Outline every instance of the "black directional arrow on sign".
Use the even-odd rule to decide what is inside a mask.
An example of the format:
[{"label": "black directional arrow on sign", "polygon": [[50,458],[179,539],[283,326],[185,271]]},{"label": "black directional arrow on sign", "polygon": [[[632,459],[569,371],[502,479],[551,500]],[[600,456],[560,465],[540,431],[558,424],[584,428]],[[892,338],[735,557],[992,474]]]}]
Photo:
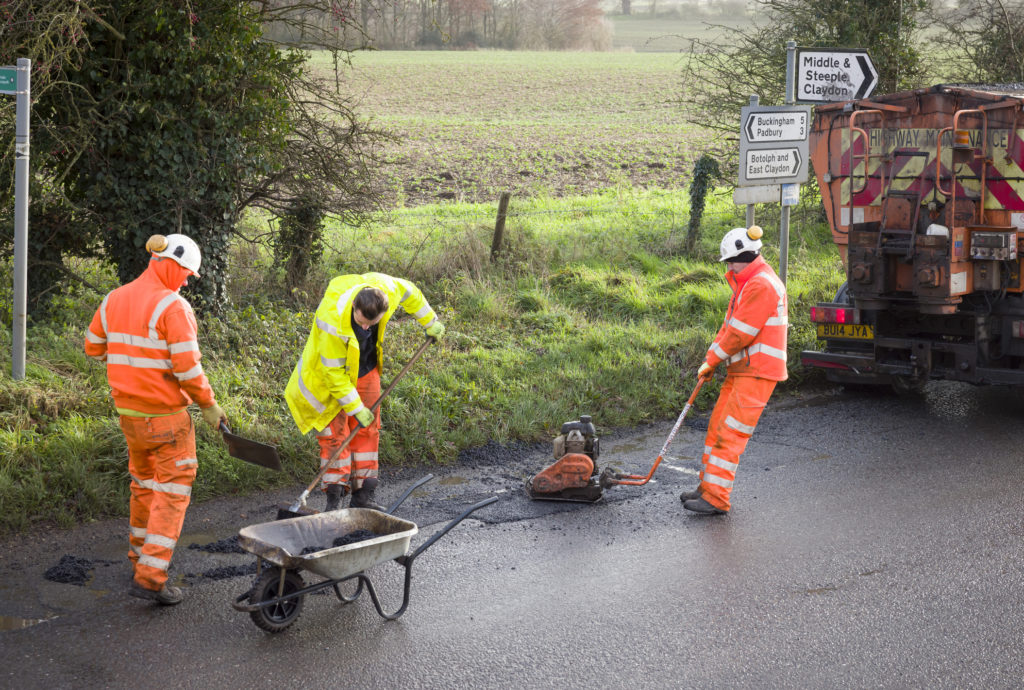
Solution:
[{"label": "black directional arrow on sign", "polygon": [[867,94],[871,93],[878,77],[873,65],[865,54],[861,54],[857,56],[857,61],[863,75],[863,80],[860,87],[855,94],[854,99],[864,98]]}]

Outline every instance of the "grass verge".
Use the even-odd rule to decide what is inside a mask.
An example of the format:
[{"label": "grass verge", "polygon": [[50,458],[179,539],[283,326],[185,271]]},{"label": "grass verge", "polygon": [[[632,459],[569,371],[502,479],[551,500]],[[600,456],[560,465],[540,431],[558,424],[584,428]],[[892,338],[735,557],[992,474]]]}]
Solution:
[{"label": "grass verge", "polygon": [[[712,197],[705,216],[700,257],[681,256],[688,210],[686,190],[644,190],[621,187],[586,196],[513,200],[500,253],[491,261],[495,204],[443,204],[396,211],[367,228],[330,227],[331,250],[303,288],[285,295],[265,247],[239,242],[232,252],[234,306],[221,318],[202,318],[200,340],[206,372],[237,433],[280,446],[286,471],[277,475],[230,458],[218,436],[197,418],[200,466],[194,500],[308,481],[316,471],[315,441],[298,434],[280,394],[310,328],[312,313],[329,278],[337,274],[378,270],[416,281],[449,329],[443,341],[429,350],[383,405],[382,464],[451,463],[462,449],[491,441],[551,439],[562,422],[588,413],[604,429],[676,417],[692,388],[695,370],[720,323],[730,295],[715,257],[722,232],[744,222],[727,193]],[[79,264],[73,270],[99,289],[76,285],[65,290],[47,321],[29,324],[27,380],[10,379],[10,320],[0,337],[0,494],[2,531],[25,529],[40,522],[68,526],[81,521],[127,514],[127,452],[107,390],[104,371],[81,352],[85,329],[104,292],[116,286],[112,272],[101,265]],[[789,256],[790,352],[794,381],[798,383],[797,352],[813,343],[814,335],[804,316],[810,303],[831,298],[842,279],[842,269],[815,204],[794,212]],[[388,331],[385,349],[385,384],[412,354],[424,336],[412,319],[399,319]],[[766,215],[766,258],[777,266],[777,221]],[[9,303],[10,263],[0,271],[0,295]],[[712,403],[717,385],[702,390],[698,407]]]}]

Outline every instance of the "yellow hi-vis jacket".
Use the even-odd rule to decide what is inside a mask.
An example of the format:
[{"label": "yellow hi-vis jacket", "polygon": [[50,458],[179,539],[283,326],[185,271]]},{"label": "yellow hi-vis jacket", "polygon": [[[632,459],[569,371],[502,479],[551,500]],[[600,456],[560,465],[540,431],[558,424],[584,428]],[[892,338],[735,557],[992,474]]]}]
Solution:
[{"label": "yellow hi-vis jacket", "polygon": [[302,433],[323,429],[342,411],[351,416],[377,401],[362,401],[356,390],[360,357],[359,344],[351,325],[353,299],[364,287],[380,288],[388,297],[388,308],[379,323],[376,342],[378,371],[382,371],[383,357],[382,344],[385,328],[399,305],[426,329],[436,321],[436,315],[418,288],[410,281],[378,273],[368,273],[361,275],[345,275],[334,278],[329,284],[315,315],[315,320],[301,356],[286,386],[285,398],[296,423]]}]

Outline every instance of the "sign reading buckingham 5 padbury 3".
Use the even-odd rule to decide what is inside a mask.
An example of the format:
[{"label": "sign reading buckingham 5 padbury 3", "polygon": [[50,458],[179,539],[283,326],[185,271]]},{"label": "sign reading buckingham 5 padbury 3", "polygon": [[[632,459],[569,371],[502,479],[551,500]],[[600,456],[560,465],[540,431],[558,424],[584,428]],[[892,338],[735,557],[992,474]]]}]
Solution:
[{"label": "sign reading buckingham 5 padbury 3", "polygon": [[741,108],[741,131],[739,157],[739,185],[771,185],[806,182],[808,178],[808,135],[811,119],[810,106],[800,105],[781,106],[749,106]]}]

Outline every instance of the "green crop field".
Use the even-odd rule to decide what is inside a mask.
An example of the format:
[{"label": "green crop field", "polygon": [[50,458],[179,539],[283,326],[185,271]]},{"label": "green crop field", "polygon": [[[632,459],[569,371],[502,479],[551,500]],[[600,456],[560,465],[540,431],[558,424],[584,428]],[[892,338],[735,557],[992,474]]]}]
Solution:
[{"label": "green crop field", "polygon": [[[412,205],[447,200],[474,202],[492,201],[504,190],[519,196],[583,194],[623,184],[669,188],[685,186],[694,161],[702,154],[701,131],[687,122],[680,98],[680,56],[672,53],[581,53],[412,51],[356,53],[345,87],[356,95],[359,111],[400,138],[387,148],[389,188],[395,206]],[[326,70],[325,58],[317,58],[313,64]]]}]

